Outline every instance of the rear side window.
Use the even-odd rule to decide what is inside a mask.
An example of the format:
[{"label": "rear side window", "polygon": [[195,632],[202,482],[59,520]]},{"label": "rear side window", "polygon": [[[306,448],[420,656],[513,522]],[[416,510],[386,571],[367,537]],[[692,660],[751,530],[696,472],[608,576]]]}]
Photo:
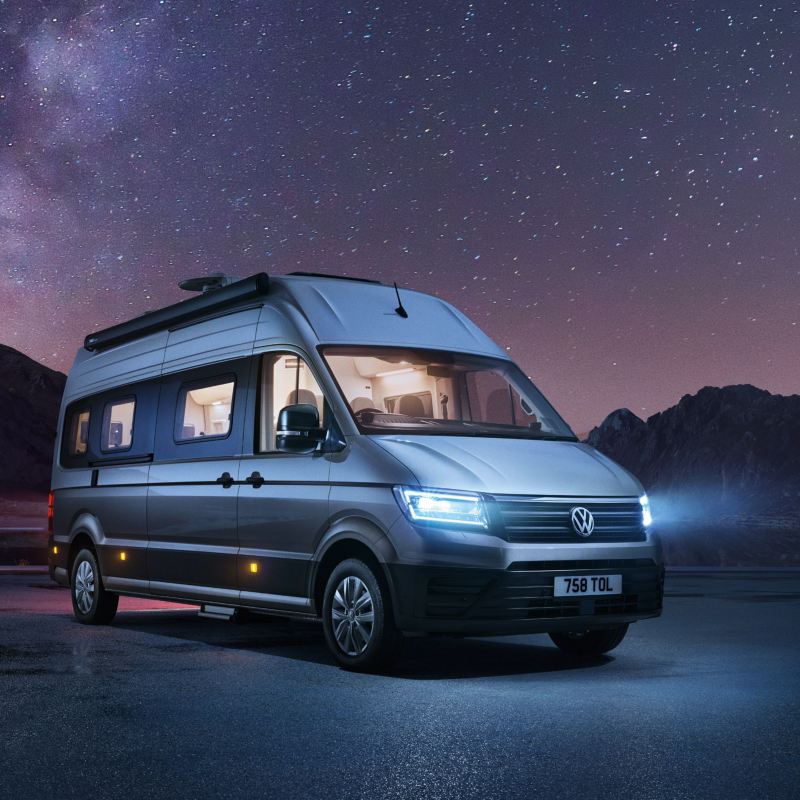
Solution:
[{"label": "rear side window", "polygon": [[193,441],[203,439],[226,437],[230,433],[235,385],[234,375],[209,379],[200,383],[187,384],[182,386],[178,396],[175,440],[179,442]]},{"label": "rear side window", "polygon": [[126,451],[130,449],[133,441],[133,431],[136,400],[132,397],[109,402],[105,406],[103,416],[103,422],[101,430],[101,449],[104,453]]},{"label": "rear side window", "polygon": [[68,416],[67,429],[67,436],[65,444],[65,455],[72,458],[79,458],[87,455],[88,447],[89,426],[91,411],[89,406],[83,406],[72,409]]}]

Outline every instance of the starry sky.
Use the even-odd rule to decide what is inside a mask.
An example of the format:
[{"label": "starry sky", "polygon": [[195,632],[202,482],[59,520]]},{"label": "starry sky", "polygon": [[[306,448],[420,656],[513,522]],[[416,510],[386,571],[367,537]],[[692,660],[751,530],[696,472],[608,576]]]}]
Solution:
[{"label": "starry sky", "polygon": [[649,416],[705,385],[750,382],[782,394],[800,391],[800,10],[793,3],[709,2],[380,2],[39,2],[0,0],[0,341],[65,371],[86,333],[182,298],[177,280],[215,270],[242,276],[256,272],[325,271],[392,281],[437,294],[459,306],[510,352],[581,434],[620,405]]}]

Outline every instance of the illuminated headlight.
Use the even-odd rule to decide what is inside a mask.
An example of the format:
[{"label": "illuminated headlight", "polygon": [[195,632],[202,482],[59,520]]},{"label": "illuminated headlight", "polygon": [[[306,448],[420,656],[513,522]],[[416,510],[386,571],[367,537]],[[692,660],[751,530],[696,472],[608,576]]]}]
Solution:
[{"label": "illuminated headlight", "polygon": [[488,525],[485,507],[481,496],[477,494],[443,491],[417,489],[401,486],[395,487],[394,492],[400,506],[408,519],[413,522],[435,523],[458,527],[468,526],[487,529]]},{"label": "illuminated headlight", "polygon": [[638,498],[642,509],[642,524],[646,527],[652,524],[652,518],[649,500],[646,494]]}]

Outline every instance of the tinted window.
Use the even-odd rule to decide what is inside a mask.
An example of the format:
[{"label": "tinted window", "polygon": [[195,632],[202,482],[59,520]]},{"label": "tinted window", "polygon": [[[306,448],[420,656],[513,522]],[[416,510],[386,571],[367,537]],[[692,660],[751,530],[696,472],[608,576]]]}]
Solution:
[{"label": "tinted window", "polygon": [[66,455],[72,457],[80,457],[86,455],[88,448],[88,438],[89,432],[90,410],[87,406],[72,410],[70,414],[67,429],[67,435],[65,451]]},{"label": "tinted window", "polygon": [[126,399],[110,402],[105,405],[101,435],[101,451],[106,452],[128,451],[132,445],[135,405],[135,398],[126,398]]},{"label": "tinted window", "polygon": [[175,441],[189,441],[203,439],[226,437],[230,431],[235,381],[231,375],[224,378],[216,378],[182,387],[178,397],[178,413],[175,431]]}]

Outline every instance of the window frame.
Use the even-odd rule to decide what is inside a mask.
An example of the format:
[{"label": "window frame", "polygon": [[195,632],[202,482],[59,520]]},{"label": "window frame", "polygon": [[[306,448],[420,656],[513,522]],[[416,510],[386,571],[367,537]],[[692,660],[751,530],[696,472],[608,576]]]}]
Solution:
[{"label": "window frame", "polygon": [[[103,410],[101,420],[99,448],[99,452],[104,455],[120,453],[127,453],[133,449],[138,402],[136,394],[132,394],[122,397],[106,400],[103,405]],[[134,405],[130,434],[130,442],[127,447],[107,448],[104,447],[104,432],[106,428],[106,421],[109,426],[111,421],[110,414],[110,408],[115,405],[121,405],[132,401]]]},{"label": "window frame", "polygon": [[[174,444],[178,446],[200,442],[221,441],[229,438],[234,428],[234,417],[237,395],[238,376],[235,371],[223,374],[182,382],[179,386],[176,397],[175,411],[172,434]],[[223,434],[218,434],[199,436],[188,438],[179,438],[178,431],[182,430],[185,411],[186,398],[189,391],[226,384],[231,382],[233,386],[227,431]]]}]

